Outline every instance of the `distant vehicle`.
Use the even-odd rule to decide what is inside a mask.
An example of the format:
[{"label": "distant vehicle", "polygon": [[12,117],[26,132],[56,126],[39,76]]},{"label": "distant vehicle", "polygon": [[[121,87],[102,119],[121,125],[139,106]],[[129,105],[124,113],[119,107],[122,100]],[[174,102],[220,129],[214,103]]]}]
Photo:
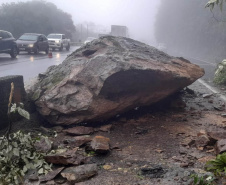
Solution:
[{"label": "distant vehicle", "polygon": [[15,39],[11,33],[6,31],[0,30],[0,53],[5,53],[10,54],[11,58],[16,58],[17,54],[18,54],[18,50],[17,45],[15,41]]},{"label": "distant vehicle", "polygon": [[48,40],[47,40],[46,36],[42,34],[30,33],[24,33],[17,41],[16,40],[19,51],[26,51],[30,54],[32,52],[34,52],[34,54],[38,54],[41,51],[45,51],[46,54],[48,54],[49,48]]},{"label": "distant vehicle", "polygon": [[109,34],[98,34],[98,38],[105,36],[109,36]]},{"label": "distant vehicle", "polygon": [[157,49],[166,53],[167,53],[167,48],[165,43],[159,43]]},{"label": "distant vehicle", "polygon": [[71,50],[70,49],[70,39],[67,39],[65,35],[65,34],[52,33],[47,36],[49,44],[49,47],[53,49],[53,50],[58,49],[61,51],[64,49],[62,48],[66,48],[67,51]]},{"label": "distant vehicle", "polygon": [[84,42],[84,44],[86,44],[96,39],[95,37],[88,37]]},{"label": "distant vehicle", "polygon": [[120,37],[118,36],[125,37],[129,37],[128,32],[128,28],[125,26],[115,25],[111,25],[111,35],[113,36]]}]

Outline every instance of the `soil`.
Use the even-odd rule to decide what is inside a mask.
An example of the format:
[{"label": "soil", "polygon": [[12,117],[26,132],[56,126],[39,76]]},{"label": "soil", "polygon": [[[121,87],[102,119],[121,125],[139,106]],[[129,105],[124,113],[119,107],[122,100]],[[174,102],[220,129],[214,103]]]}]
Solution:
[{"label": "soil", "polygon": [[[92,136],[99,135],[110,138],[111,151],[106,155],[94,156],[90,159],[90,163],[96,163],[99,167],[98,175],[83,182],[76,184],[89,185],[181,185],[192,184],[191,174],[195,173],[210,174],[204,170],[206,161],[215,157],[216,155],[211,147],[203,149],[197,148],[194,142],[189,145],[184,143],[188,141],[195,141],[197,134],[200,130],[213,131],[226,131],[226,119],[220,115],[226,113],[225,104],[216,93],[207,98],[203,98],[204,94],[212,93],[198,82],[196,82],[187,89],[171,97],[164,101],[149,107],[139,107],[123,115],[117,115],[115,119],[110,120],[103,123],[98,123],[98,126],[105,124],[112,124],[111,132],[96,131]],[[38,119],[37,115],[33,114],[31,121],[27,121],[21,120],[13,125],[13,131],[23,128],[26,132],[43,132],[43,126]],[[219,179],[216,184],[223,184],[223,179]],[[88,126],[93,126],[93,124],[89,124]]]}]

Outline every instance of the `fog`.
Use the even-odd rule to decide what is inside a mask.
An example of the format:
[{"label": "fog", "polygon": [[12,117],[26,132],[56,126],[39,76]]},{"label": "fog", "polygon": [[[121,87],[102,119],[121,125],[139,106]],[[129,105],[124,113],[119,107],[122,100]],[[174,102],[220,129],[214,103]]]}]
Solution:
[{"label": "fog", "polygon": [[[92,22],[96,25],[102,25],[102,32],[110,32],[110,25],[124,25],[128,27],[130,37],[147,43],[154,43],[154,27],[155,17],[159,4],[159,0],[81,0],[50,0],[47,2],[52,2],[60,9],[71,14],[75,25],[84,24],[88,22]],[[4,3],[15,2],[20,2],[23,0],[0,0],[0,4]]]}]

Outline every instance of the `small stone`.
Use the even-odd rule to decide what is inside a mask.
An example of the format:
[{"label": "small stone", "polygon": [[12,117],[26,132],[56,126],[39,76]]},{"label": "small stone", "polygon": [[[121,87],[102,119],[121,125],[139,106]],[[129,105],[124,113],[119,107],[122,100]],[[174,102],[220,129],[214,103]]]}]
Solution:
[{"label": "small stone", "polygon": [[188,137],[184,139],[181,144],[183,146],[193,146],[191,145],[195,144],[195,140],[189,137]]},{"label": "small stone", "polygon": [[207,132],[204,130],[200,130],[197,134],[198,137],[203,135],[207,135]]},{"label": "small stone", "polygon": [[207,132],[208,137],[212,140],[217,141],[222,139],[226,139],[226,132],[224,131],[219,132],[213,131],[209,132]]},{"label": "small stone", "polygon": [[197,148],[204,147],[208,145],[210,141],[207,135],[201,135],[197,137],[196,142],[195,140],[196,146]]},{"label": "small stone", "polygon": [[47,138],[40,138],[42,139],[34,144],[34,145],[37,151],[44,153],[47,153],[51,151],[52,145],[51,141]]},{"label": "small stone", "polygon": [[94,132],[94,128],[90,127],[78,126],[76,127],[75,127],[64,130],[65,133],[71,135],[78,135],[76,136],[83,135],[88,135],[93,133]]},{"label": "small stone", "polygon": [[215,156],[204,156],[206,157],[199,158],[198,161],[205,164],[206,162],[216,158]]},{"label": "small stone", "polygon": [[103,132],[110,132],[110,131],[112,127],[112,125],[108,124],[110,125],[105,125],[101,126],[99,130]]},{"label": "small stone", "polygon": [[179,152],[181,154],[187,154],[187,149],[182,147],[180,147]]},{"label": "small stone", "polygon": [[74,148],[75,147],[80,147],[86,144],[92,140],[92,137],[89,135],[84,135],[82,136],[77,136],[72,138],[68,138],[64,140],[64,143],[69,145],[69,146]]},{"label": "small stone", "polygon": [[189,166],[189,163],[182,163],[181,162],[180,167],[184,167],[182,168],[187,167]]},{"label": "small stone", "polygon": [[66,178],[67,178],[67,180],[73,183],[80,182],[86,180],[91,177],[92,177],[97,174],[98,170],[97,165],[95,164],[84,164],[86,165],[82,165],[75,167],[71,167],[67,168],[61,172],[61,175]]},{"label": "small stone", "polygon": [[57,132],[57,133],[61,133],[63,131],[63,127],[61,126],[56,126],[51,129]]},{"label": "small stone", "polygon": [[212,96],[214,94],[203,94],[203,98],[208,98]]},{"label": "small stone", "polygon": [[155,149],[156,152],[159,153],[163,153],[163,150],[159,149]]},{"label": "small stone", "polygon": [[76,153],[77,149],[72,149],[74,150],[70,150],[65,152],[53,154],[48,155],[44,157],[46,161],[46,162],[54,164],[58,164],[67,165],[71,164],[76,165],[80,165],[80,164],[85,162],[87,157],[84,156],[78,153]]},{"label": "small stone", "polygon": [[92,150],[94,150],[96,152],[101,154],[105,154],[105,153],[109,152],[110,148],[109,144],[110,140],[111,139],[101,136],[95,136],[91,142],[90,147],[91,145]]},{"label": "small stone", "polygon": [[50,181],[55,178],[64,168],[64,167],[56,169],[52,171],[51,171],[45,175],[42,175],[40,178],[40,182],[48,181],[52,182]]},{"label": "small stone", "polygon": [[108,170],[112,169],[112,166],[108,165],[104,165],[103,168],[103,169]]},{"label": "small stone", "polygon": [[218,154],[222,154],[220,153],[226,152],[226,139],[222,139],[218,141],[217,140],[216,147],[216,153]]}]

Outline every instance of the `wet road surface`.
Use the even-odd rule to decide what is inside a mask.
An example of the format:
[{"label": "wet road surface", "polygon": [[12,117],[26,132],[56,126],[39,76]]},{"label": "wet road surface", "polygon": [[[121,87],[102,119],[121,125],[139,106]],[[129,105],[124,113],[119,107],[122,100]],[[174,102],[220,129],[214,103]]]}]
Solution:
[{"label": "wet road surface", "polygon": [[53,52],[53,58],[48,58],[48,55],[45,54],[45,52],[41,52],[37,55],[31,54],[26,53],[28,52],[20,52],[16,59],[11,59],[10,55],[6,54],[0,54],[0,77],[1,77],[9,75],[22,75],[24,76],[24,80],[25,82],[35,77],[40,73],[41,73],[45,72],[48,67],[54,65],[58,65],[64,61],[64,60],[67,56],[68,55],[80,47],[75,47],[71,47],[70,51],[66,51],[65,49],[62,51],[57,51],[57,50]]}]

